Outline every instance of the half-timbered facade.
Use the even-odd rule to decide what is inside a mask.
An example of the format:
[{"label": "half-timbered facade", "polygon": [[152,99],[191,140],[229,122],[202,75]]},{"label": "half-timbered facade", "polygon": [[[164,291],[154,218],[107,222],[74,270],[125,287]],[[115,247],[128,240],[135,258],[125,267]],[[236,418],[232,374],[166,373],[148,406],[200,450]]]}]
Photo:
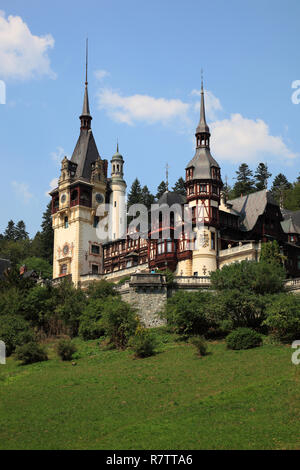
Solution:
[{"label": "half-timbered facade", "polygon": [[[111,159],[111,171],[108,177],[108,161],[100,156],[91,128],[92,117],[90,113],[86,78],[83,108],[80,118],[80,134],[71,159],[65,157],[62,161],[58,187],[51,192],[54,242],[53,277],[71,276],[76,286],[86,279],[106,277],[116,280],[136,272],[144,273],[169,269],[179,276],[208,276],[210,272],[230,263],[246,259],[258,261],[261,243],[274,239],[278,241],[286,258],[286,267],[290,276],[300,277],[300,212],[282,211],[269,192],[264,190],[232,200],[226,201],[222,188],[221,168],[210,152],[210,131],[206,121],[203,83],[201,87],[200,120],[195,133],[196,143],[194,156],[185,169],[186,196],[167,190],[156,203],[155,210],[149,213],[148,232],[128,234],[126,224],[127,219],[125,203],[126,183],[124,177],[124,160],[118,149]],[[97,228],[106,215],[111,227],[108,241],[99,240]],[[109,214],[97,211],[106,203],[110,203]]]}]

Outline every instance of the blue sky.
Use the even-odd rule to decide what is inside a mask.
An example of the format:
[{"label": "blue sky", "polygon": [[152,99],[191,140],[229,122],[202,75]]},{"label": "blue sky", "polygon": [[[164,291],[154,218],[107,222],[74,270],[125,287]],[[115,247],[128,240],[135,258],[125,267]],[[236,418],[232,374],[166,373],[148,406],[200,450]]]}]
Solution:
[{"label": "blue sky", "polygon": [[59,162],[64,155],[71,156],[79,133],[79,120],[84,88],[85,37],[89,36],[89,90],[93,131],[101,157],[110,159],[115,150],[117,138],[125,161],[125,176],[129,187],[136,176],[153,191],[165,176],[165,166],[168,161],[171,185],[181,176],[194,151],[194,133],[199,117],[198,107],[201,71],[203,67],[208,119],[212,134],[211,151],[221,166],[223,179],[227,176],[230,183],[240,162],[247,162],[253,170],[259,162],[267,162],[273,176],[282,171],[293,182],[299,173],[300,149],[300,105],[292,104],[292,82],[300,79],[299,19],[300,5],[298,0],[223,1],[181,0],[147,1],[126,0],[90,0],[87,4],[77,0],[18,0],[2,0],[0,19],[0,79],[6,83],[6,104],[0,104],[1,211],[0,232],[4,230],[9,219],[24,219],[31,236],[39,229],[42,214],[49,199],[46,193],[59,175]]}]

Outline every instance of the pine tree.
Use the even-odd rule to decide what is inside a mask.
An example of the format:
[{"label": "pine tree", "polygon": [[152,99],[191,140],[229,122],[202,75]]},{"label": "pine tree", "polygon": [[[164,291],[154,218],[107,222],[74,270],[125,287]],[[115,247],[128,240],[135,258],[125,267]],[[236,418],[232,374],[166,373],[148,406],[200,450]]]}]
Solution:
[{"label": "pine tree", "polygon": [[157,201],[167,190],[167,186],[165,182],[166,181],[162,181],[157,188],[157,192],[156,197]]},{"label": "pine tree", "polygon": [[288,181],[285,175],[281,173],[279,173],[274,179],[272,184],[271,191],[275,200],[283,207],[284,206],[284,202],[287,190],[288,190],[292,188],[292,184]]},{"label": "pine tree", "polygon": [[246,163],[242,163],[239,167],[238,171],[236,171],[237,176],[236,179],[237,180],[235,184],[233,189],[235,197],[238,197],[242,195],[246,195],[251,193],[253,192],[255,188],[254,186],[253,173],[252,171]]},{"label": "pine tree", "polygon": [[255,184],[257,190],[260,190],[267,189],[268,184],[268,180],[272,175],[268,170],[267,164],[261,163],[259,163],[259,164],[254,175],[256,181]]},{"label": "pine tree", "polygon": [[17,224],[15,228],[15,239],[18,240],[25,240],[29,239],[29,235],[27,231],[26,232],[26,227],[24,221],[22,220],[20,220]]},{"label": "pine tree", "polygon": [[151,194],[147,186],[146,185],[142,188],[141,193],[142,191],[142,202],[149,210],[151,206],[154,202],[154,198],[155,199],[153,194]]},{"label": "pine tree", "polygon": [[7,240],[11,240],[15,241],[16,239],[16,229],[15,224],[13,220],[10,220],[8,223],[7,227],[4,233],[4,238]]},{"label": "pine tree", "polygon": [[185,181],[184,180],[182,177],[179,177],[175,184],[172,188],[173,191],[184,196],[186,195]]},{"label": "pine tree", "polygon": [[133,182],[127,199],[127,207],[129,208],[131,205],[136,204],[143,204],[143,197],[142,192],[141,185],[137,177]]},{"label": "pine tree", "polygon": [[52,227],[51,208],[51,202],[49,202],[47,206],[46,210],[43,214],[41,226],[42,230],[40,234],[41,252],[39,256],[47,260],[52,264],[53,260],[53,252],[54,236],[54,232]]}]

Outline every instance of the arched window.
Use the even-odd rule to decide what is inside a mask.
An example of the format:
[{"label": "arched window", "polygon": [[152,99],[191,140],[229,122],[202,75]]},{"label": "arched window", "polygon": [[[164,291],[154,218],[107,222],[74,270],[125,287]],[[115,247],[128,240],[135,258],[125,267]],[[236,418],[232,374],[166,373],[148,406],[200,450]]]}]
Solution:
[{"label": "arched window", "polygon": [[68,228],[69,226],[68,217],[65,217],[64,220],[64,228]]}]

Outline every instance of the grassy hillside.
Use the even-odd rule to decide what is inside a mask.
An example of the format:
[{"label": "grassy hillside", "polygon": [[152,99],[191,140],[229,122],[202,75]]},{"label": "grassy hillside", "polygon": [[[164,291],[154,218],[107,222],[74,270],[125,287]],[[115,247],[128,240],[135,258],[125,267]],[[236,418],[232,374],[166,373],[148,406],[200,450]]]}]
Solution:
[{"label": "grassy hillside", "polygon": [[50,361],[26,366],[18,366],[14,359],[10,358],[7,365],[0,366],[0,449],[220,449],[300,449],[300,367],[291,364],[291,347],[269,345],[246,351],[229,351],[223,342],[209,344],[211,354],[200,359],[196,356],[194,347],[188,344],[175,342],[173,336],[157,331],[161,341],[160,352],[153,357],[133,360],[131,351],[103,351],[95,341],[84,343],[78,340],[80,358],[76,359],[77,365],[61,362],[54,352],[53,343],[48,345]]}]

